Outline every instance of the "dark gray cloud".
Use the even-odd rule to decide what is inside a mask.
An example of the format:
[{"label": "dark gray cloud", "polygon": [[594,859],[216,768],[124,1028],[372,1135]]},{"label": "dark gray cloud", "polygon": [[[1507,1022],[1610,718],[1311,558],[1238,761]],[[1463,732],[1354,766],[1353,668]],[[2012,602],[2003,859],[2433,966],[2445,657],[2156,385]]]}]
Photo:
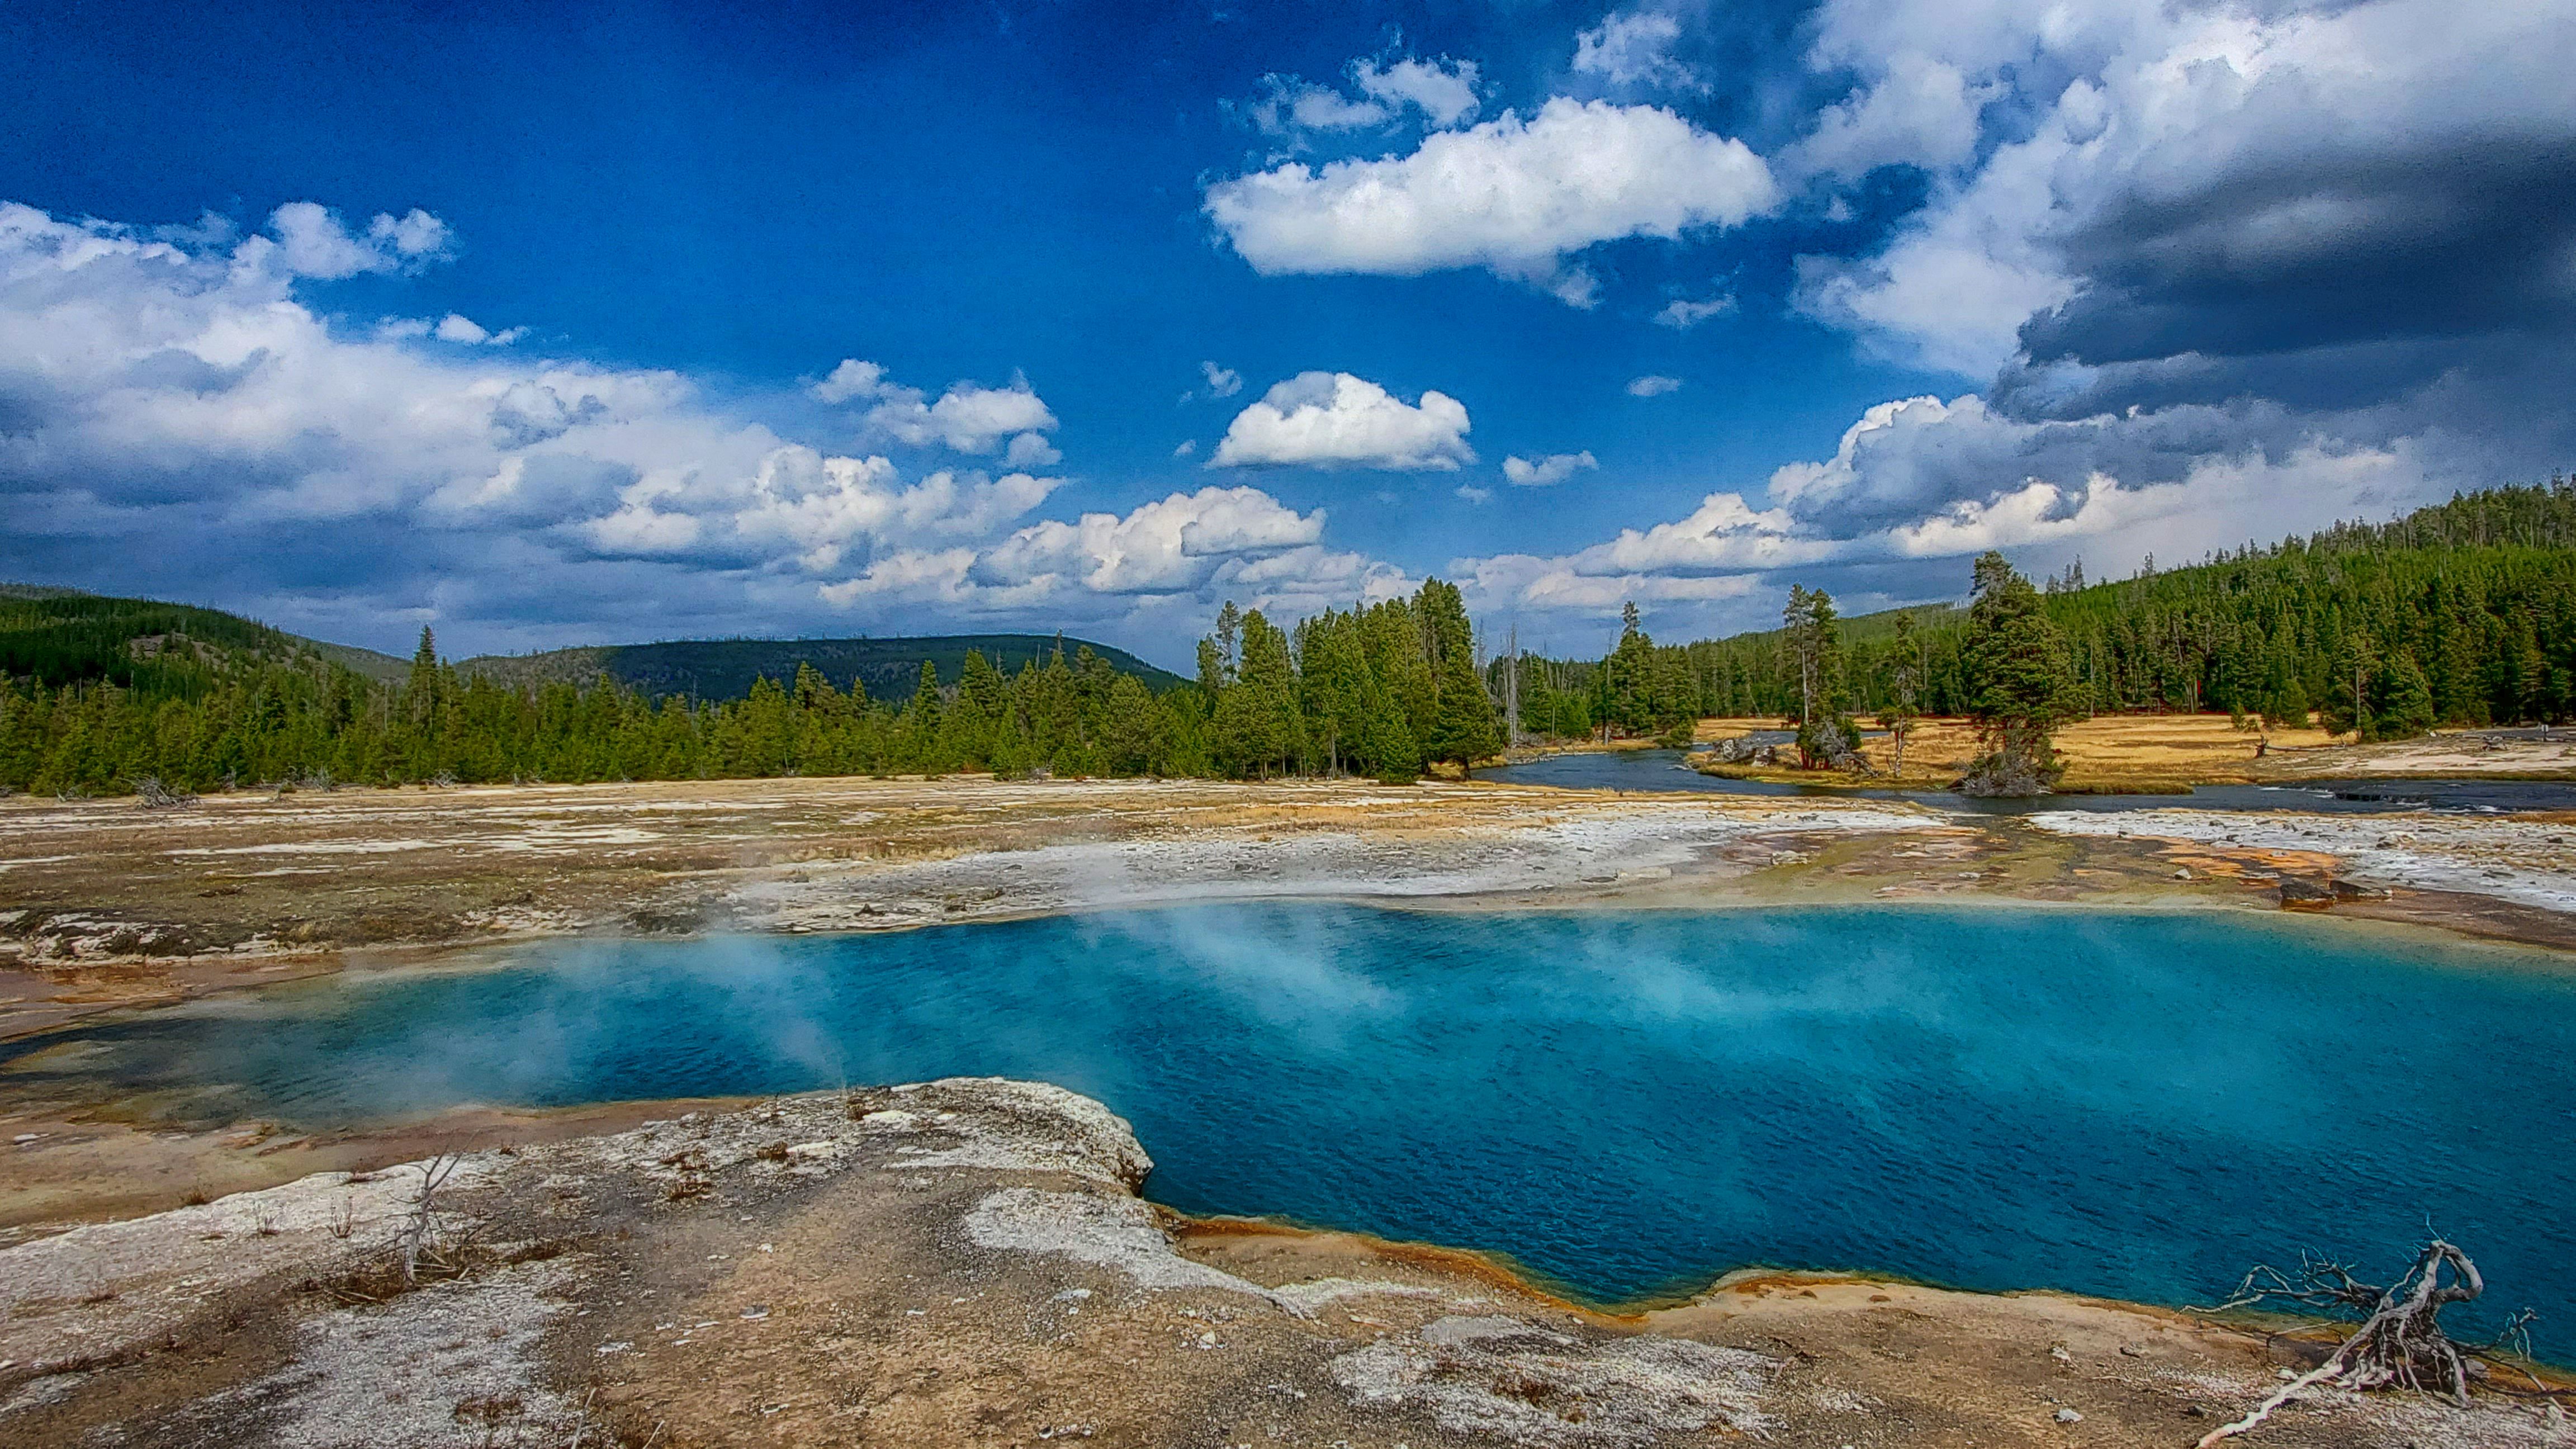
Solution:
[{"label": "dark gray cloud", "polygon": [[[2033,361],[2103,365],[2179,357],[2262,358],[2350,349],[2365,343],[2422,343],[2511,335],[2555,341],[2576,323],[2576,130],[2566,134],[2435,138],[2435,144],[2400,154],[2312,153],[2222,173],[2186,196],[2125,195],[2061,241],[2060,255],[2086,282],[2073,298],[2032,318],[2021,330],[2024,354]],[[2384,360],[2420,377],[2440,368],[2438,348],[2391,348]]]}]

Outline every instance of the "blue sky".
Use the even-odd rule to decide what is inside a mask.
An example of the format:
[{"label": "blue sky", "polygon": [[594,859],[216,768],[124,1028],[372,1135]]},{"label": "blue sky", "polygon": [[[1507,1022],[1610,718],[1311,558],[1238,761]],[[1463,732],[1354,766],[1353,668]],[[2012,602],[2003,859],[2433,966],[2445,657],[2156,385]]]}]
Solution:
[{"label": "blue sky", "polygon": [[2562,2],[2470,15],[2424,3],[2140,7],[2075,0],[1825,0],[1821,5],[958,7],[548,7],[496,17],[441,7],[14,7],[0,25],[0,577],[211,602],[347,641],[397,648],[424,622],[458,651],[701,634],[1066,627],[1177,661],[1223,597],[1294,615],[1448,576],[1484,622],[1571,650],[1595,648],[1630,597],[1666,638],[1760,626],[1793,580],[1832,587],[1850,610],[1957,594],[1977,549],[2104,574],[2545,472],[2566,460],[2576,268],[2576,10]]}]

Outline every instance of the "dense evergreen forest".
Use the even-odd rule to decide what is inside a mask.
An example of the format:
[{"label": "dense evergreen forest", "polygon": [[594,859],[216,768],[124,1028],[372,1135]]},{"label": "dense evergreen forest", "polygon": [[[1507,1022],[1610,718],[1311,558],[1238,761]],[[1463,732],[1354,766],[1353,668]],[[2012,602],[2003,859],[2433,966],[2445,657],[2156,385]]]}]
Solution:
[{"label": "dense evergreen forest", "polygon": [[901,708],[872,698],[856,677],[845,692],[808,664],[786,679],[759,678],[739,700],[649,695],[611,678],[511,686],[440,660],[427,630],[406,679],[388,686],[347,670],[305,642],[227,614],[149,602],[87,598],[0,600],[0,787],[70,794],[120,793],[150,779],[163,791],[369,783],[615,780],[985,770],[1012,777],[1031,773],[1257,777],[1356,770],[1408,781],[1429,761],[1482,759],[1503,746],[1497,716],[1475,668],[1471,630],[1456,588],[1433,580],[1414,597],[1307,619],[1290,635],[1258,613],[1227,609],[1200,650],[1200,676],[1159,693],[1083,646],[1006,673],[971,648],[951,678],[927,660]]},{"label": "dense evergreen forest", "polygon": [[[2315,711],[2338,732],[2355,728],[2374,738],[2412,734],[2437,724],[2477,725],[2576,719],[2576,488],[2561,476],[2547,484],[2482,490],[2383,524],[2351,523],[2261,549],[2252,545],[2176,569],[2147,565],[2127,581],[2087,583],[2079,564],[2043,586],[2043,610],[2071,647],[2080,713],[2215,710],[2286,719]],[[1799,717],[1801,677],[1790,629],[1662,647],[1633,628],[1604,662],[1527,660],[1520,672],[1523,723],[1564,735],[1603,725],[1644,734],[1687,715]],[[1966,714],[1973,688],[1962,661],[1967,611],[1938,605],[1836,621],[1840,645],[1824,686],[1838,708],[1884,715],[1908,689],[1922,714]]]},{"label": "dense evergreen forest", "polygon": [[1183,681],[1179,677],[1112,646],[1035,634],[981,634],[915,637],[673,640],[643,644],[570,648],[525,655],[486,655],[464,660],[456,666],[463,675],[485,675],[509,689],[564,683],[587,687],[603,674],[654,699],[674,693],[719,700],[743,698],[760,676],[789,681],[804,664],[834,680],[857,683],[871,696],[899,706],[913,693],[923,661],[933,662],[941,678],[953,684],[961,679],[966,655],[973,651],[1007,675],[1034,660],[1043,666],[1052,653],[1088,649],[1119,671],[1135,675],[1157,694]]},{"label": "dense evergreen forest", "polygon": [[[1197,678],[1158,692],[1084,647],[1004,670],[970,650],[952,675],[928,664],[901,707],[806,667],[728,700],[653,695],[610,678],[507,685],[439,660],[427,631],[407,676],[392,684],[353,672],[313,643],[210,609],[23,590],[0,596],[0,786],[70,794],[122,792],[149,778],[177,791],[288,784],[612,780],[972,770],[1236,777],[1353,773],[1391,780],[1497,753],[1512,711],[1526,737],[1683,733],[1701,715],[1771,716],[1824,729],[1852,714],[1980,714],[1996,675],[1968,609],[1945,605],[1839,620],[1825,594],[1797,589],[1783,630],[1673,646],[1656,645],[1631,609],[1619,644],[1601,661],[1501,657],[1474,633],[1456,587],[1433,579],[1414,595],[1284,624],[1228,605],[1198,649]],[[2398,736],[2431,727],[2576,718],[2576,489],[2563,480],[2472,493],[2385,524],[2355,524],[2100,584],[2073,568],[2035,593],[2048,638],[2051,712],[2220,709]]]}]

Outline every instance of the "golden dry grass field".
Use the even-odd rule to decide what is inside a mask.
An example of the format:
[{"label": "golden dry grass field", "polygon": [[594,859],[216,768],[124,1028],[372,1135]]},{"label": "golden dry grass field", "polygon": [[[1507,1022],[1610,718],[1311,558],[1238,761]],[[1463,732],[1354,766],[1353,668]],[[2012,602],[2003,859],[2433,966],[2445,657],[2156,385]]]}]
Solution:
[{"label": "golden dry grass field", "polygon": [[[2070,792],[2163,793],[2201,784],[2242,783],[2270,776],[2283,751],[2315,750],[2335,744],[2335,737],[2320,729],[2270,731],[2238,727],[2221,714],[2165,714],[2161,715],[2105,715],[2074,723],[2058,733],[2055,745],[2068,764],[2060,789]],[[1930,788],[1954,779],[1978,752],[1975,729],[1964,717],[1928,717],[1917,721],[1907,740],[1901,777],[1897,775],[1895,741],[1884,735],[1867,738],[1862,751],[1883,782]],[[1695,733],[1701,741],[1719,740],[1758,730],[1778,730],[1781,721],[1763,718],[1704,718]],[[1750,771],[1758,777],[1816,778],[1815,771]]]}]

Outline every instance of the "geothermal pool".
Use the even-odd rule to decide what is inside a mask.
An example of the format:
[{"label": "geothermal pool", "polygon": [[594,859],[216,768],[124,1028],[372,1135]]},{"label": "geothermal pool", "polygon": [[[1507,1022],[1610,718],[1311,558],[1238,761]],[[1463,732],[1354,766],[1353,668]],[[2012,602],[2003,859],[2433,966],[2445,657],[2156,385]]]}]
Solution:
[{"label": "geothermal pool", "polygon": [[412,1116],[463,1102],[551,1105],[612,1099],[773,1092],[977,1073],[1046,1079],[1098,1097],[1131,1120],[1157,1164],[1147,1195],[1188,1212],[1251,1214],[1487,1250],[1578,1297],[1611,1304],[1687,1292],[1723,1270],[1755,1264],[1868,1270],[1981,1289],[2048,1287],[2172,1304],[2213,1300],[2252,1262],[2319,1250],[2394,1274],[2428,1221],[2480,1260],[2494,1309],[2537,1306],[2541,1352],[2565,1360],[2576,1343],[2576,975],[2565,958],[2344,923],[2227,914],[1967,906],[1486,915],[1287,903],[1211,906],[852,937],[554,943],[474,957],[473,969],[366,972],[132,1016],[19,1047],[0,1078],[17,1089],[112,1086],[184,1117],[264,1116],[312,1129]]}]

